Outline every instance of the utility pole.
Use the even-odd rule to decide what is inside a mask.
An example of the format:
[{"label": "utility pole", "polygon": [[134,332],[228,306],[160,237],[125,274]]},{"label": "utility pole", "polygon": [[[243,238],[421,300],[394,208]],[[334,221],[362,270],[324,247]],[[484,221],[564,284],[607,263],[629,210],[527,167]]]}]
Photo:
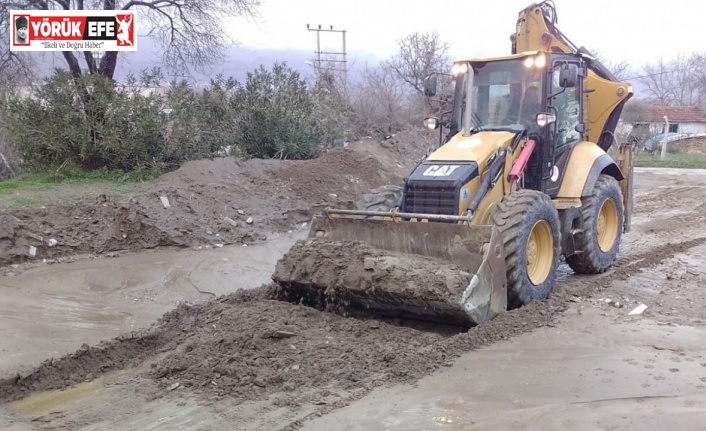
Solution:
[{"label": "utility pole", "polygon": [[[347,63],[346,40],[346,30],[338,30],[333,28],[333,25],[329,25],[329,29],[322,29],[322,27],[319,23],[318,28],[311,28],[309,24],[307,24],[307,31],[316,31],[316,42],[317,46],[315,51],[316,57],[315,67],[317,72],[320,72],[322,65],[322,54],[336,56],[332,59],[329,58],[324,60],[328,63],[334,63],[333,71],[337,70],[343,72],[344,76],[347,74]],[[339,52],[321,51],[321,32],[341,33],[342,37],[342,50]],[[342,70],[335,67],[338,63],[342,64]]]},{"label": "utility pole", "polygon": [[663,139],[661,151],[661,160],[666,160],[667,154],[668,132],[669,134],[669,121],[667,116],[664,116],[665,124],[665,132],[663,135]]}]

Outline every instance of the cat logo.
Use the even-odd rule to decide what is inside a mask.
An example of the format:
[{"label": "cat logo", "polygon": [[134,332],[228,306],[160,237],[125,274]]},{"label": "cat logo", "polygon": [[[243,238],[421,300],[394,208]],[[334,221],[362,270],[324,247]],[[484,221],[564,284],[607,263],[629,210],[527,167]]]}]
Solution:
[{"label": "cat logo", "polygon": [[436,177],[443,176],[450,176],[456,169],[460,167],[459,165],[431,165],[424,171],[423,176],[432,176]]}]

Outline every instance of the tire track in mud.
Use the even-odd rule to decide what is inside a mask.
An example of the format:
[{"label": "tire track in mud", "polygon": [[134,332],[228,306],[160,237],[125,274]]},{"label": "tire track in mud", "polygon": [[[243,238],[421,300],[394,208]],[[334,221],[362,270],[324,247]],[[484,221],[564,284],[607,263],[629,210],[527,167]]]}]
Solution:
[{"label": "tire track in mud", "polygon": [[[659,245],[649,250],[622,257],[613,269],[600,276],[571,276],[559,284],[549,300],[505,313],[482,325],[451,337],[399,326],[382,321],[347,318],[306,307],[268,299],[272,287],[232,294],[198,306],[182,306],[164,315],[156,325],[141,333],[133,333],[94,347],[85,346],[74,354],[45,362],[32,373],[0,382],[0,403],[15,400],[37,391],[58,389],[95,378],[107,372],[138,366],[141,362],[157,355],[163,356],[145,377],[151,378],[163,389],[165,397],[182,396],[165,390],[177,382],[198,398],[211,401],[228,399],[236,403],[275,396],[277,405],[293,407],[310,403],[312,399],[323,400],[323,405],[315,407],[313,415],[321,415],[346,405],[364,396],[376,386],[413,382],[445,365],[450,365],[456,357],[471,350],[548,325],[554,325],[573,295],[587,296],[633,274],[691,248],[706,243],[706,236],[682,242]],[[287,428],[294,429],[302,423],[298,420]]]},{"label": "tire track in mud", "polygon": [[151,355],[157,354],[171,342],[176,345],[172,338],[157,328],[153,327],[147,330],[123,335],[109,341],[105,341],[96,346],[83,345],[82,348],[73,353],[57,359],[52,358],[43,362],[34,370],[24,375],[18,374],[0,381],[0,404],[20,399],[34,392],[64,388],[79,383],[92,380],[108,372],[137,366],[143,360]]},{"label": "tire track in mud", "polygon": [[[583,276],[573,274],[555,288],[553,298],[565,295],[587,296],[600,289],[609,288],[614,281],[626,279],[644,269],[657,265],[679,253],[683,253],[694,247],[706,243],[703,227],[706,222],[706,212],[698,211],[706,199],[706,188],[697,186],[662,186],[641,195],[636,202],[633,216],[632,231],[623,235],[618,258],[612,268],[604,274]],[[675,208],[680,212],[674,215]]]},{"label": "tire track in mud", "polygon": [[[696,237],[698,222],[705,217],[697,212],[689,212],[675,223],[666,223],[661,231],[650,230],[645,221],[635,224],[634,232],[624,236],[623,252],[612,269],[599,276],[572,275],[559,282],[549,300],[504,313],[489,322],[451,337],[404,327],[383,321],[348,318],[285,302],[271,300],[273,286],[228,295],[197,306],[181,306],[165,315],[152,327],[111,340],[94,347],[85,346],[74,354],[46,361],[31,373],[0,381],[0,403],[15,400],[34,392],[61,388],[92,379],[111,371],[135,367],[147,359],[155,364],[144,377],[154,380],[163,391],[163,397],[183,397],[182,391],[167,391],[177,382],[191,396],[207,401],[228,400],[236,404],[249,400],[274,399],[273,408],[311,405],[316,399],[324,405],[314,406],[312,415],[322,415],[363,397],[376,386],[411,383],[441,367],[452,364],[455,358],[468,351],[548,325],[555,325],[573,296],[587,296],[693,247],[706,243],[706,237]],[[686,197],[680,191],[678,195],[651,200],[652,194],[648,194],[637,208],[654,214],[655,208],[673,208]],[[297,420],[283,429],[295,429],[302,426],[303,420]],[[690,199],[694,199],[694,188],[684,188]],[[60,419],[55,419],[51,425],[60,428]]]}]

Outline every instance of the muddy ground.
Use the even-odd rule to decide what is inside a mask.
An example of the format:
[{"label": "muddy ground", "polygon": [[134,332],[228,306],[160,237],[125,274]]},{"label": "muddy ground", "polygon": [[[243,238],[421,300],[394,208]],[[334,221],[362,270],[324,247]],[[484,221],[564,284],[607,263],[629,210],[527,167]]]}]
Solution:
[{"label": "muddy ground", "polygon": [[[706,171],[637,170],[634,230],[625,236],[616,268],[600,276],[580,278],[563,267],[561,280],[549,301],[509,312],[467,332],[440,326],[414,327],[403,321],[355,319],[273,299],[274,286],[264,285],[240,292],[200,296],[195,294],[150,326],[145,324],[114,338],[120,327],[94,329],[107,340],[79,346],[69,336],[57,355],[39,365],[8,376],[0,384],[1,424],[10,429],[249,429],[455,429],[526,429],[533,426],[543,429],[660,429],[661,424],[678,424],[678,429],[699,430],[706,419],[706,294],[703,290],[706,272],[702,257],[706,251]],[[353,187],[346,190],[338,182],[337,189],[299,189],[296,201],[309,192],[308,212],[334,194],[340,203],[355,201]],[[41,276],[51,279],[37,264],[15,267],[13,280]],[[306,221],[271,216],[260,220],[283,231]],[[131,268],[133,255],[114,257],[115,268]],[[178,257],[156,253],[142,258],[167,263]],[[137,305],[169,305],[158,299],[136,298]],[[628,316],[629,311],[643,302],[649,306],[641,316]],[[256,266],[271,274],[276,256]],[[58,271],[82,262],[54,264]],[[121,284],[109,290],[112,297],[126,288]],[[193,190],[212,189],[184,181]],[[207,244],[214,238],[203,235],[197,244]],[[138,286],[130,285],[130,295],[136,296]],[[196,292],[204,291],[204,283],[196,283]],[[150,286],[150,292],[159,292],[159,284]],[[276,231],[263,228],[265,237]],[[221,253],[210,259],[225,259]]]},{"label": "muddy ground", "polygon": [[[286,232],[311,219],[312,215],[327,207],[350,208],[370,189],[389,184],[399,184],[438,138],[432,133],[417,130],[402,132],[383,142],[376,142],[369,138],[325,151],[319,158],[306,161],[266,160],[255,159],[243,161],[232,158],[189,162],[176,171],[162,176],[143,192],[141,186],[133,193],[110,194],[96,190],[93,196],[87,195],[79,202],[69,206],[61,206],[53,194],[59,192],[66,197],[75,195],[76,190],[53,190],[46,192],[20,192],[16,198],[48,203],[40,207],[9,212],[0,211],[0,267],[29,261],[64,259],[79,255],[151,249],[158,247],[218,247],[229,244],[250,244],[264,241],[274,232]],[[166,197],[167,208],[161,200]]]}]

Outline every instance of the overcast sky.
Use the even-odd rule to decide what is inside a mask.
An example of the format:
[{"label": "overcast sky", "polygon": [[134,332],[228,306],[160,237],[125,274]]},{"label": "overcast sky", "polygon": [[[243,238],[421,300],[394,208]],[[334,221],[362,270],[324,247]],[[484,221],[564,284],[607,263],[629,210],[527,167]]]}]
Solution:
[{"label": "overcast sky", "polygon": [[[414,32],[438,32],[442,40],[450,44],[452,57],[501,55],[510,52],[509,36],[514,30],[518,12],[533,2],[532,0],[446,0],[442,1],[398,0],[261,0],[260,19],[248,22],[240,18],[229,23],[231,33],[242,45],[255,48],[302,49],[316,51],[316,33],[305,30],[307,22],[313,27],[321,24],[323,28],[346,29],[347,50],[353,58],[366,52],[382,58],[388,57],[395,51],[396,41]],[[577,46],[585,46],[598,52],[610,61],[617,62],[627,58],[635,68],[663,57],[667,61],[680,53],[706,52],[706,3],[702,0],[555,0],[558,18],[558,28]],[[341,50],[341,33],[321,33],[322,49]]]}]

